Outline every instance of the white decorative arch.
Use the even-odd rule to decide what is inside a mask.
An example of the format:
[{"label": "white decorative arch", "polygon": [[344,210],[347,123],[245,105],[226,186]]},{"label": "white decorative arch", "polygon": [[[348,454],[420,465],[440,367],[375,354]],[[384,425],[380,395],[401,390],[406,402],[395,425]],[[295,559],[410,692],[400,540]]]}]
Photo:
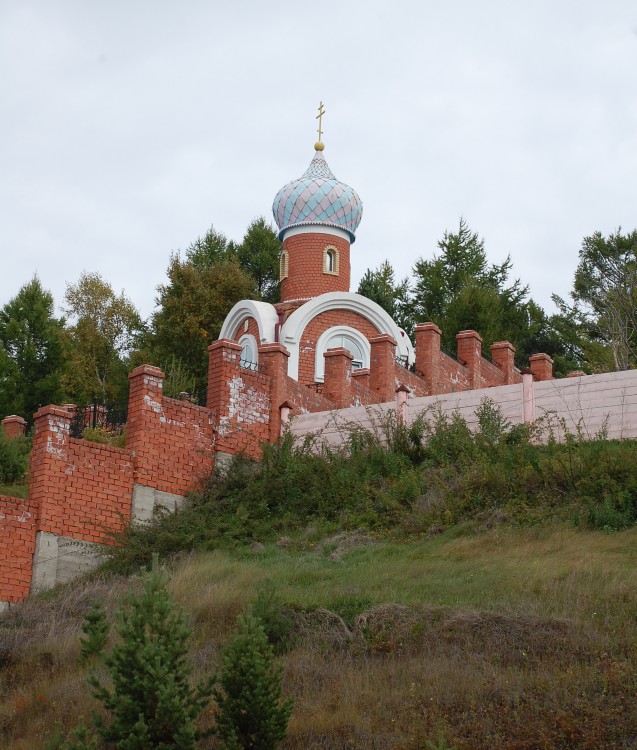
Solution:
[{"label": "white decorative arch", "polygon": [[368,340],[360,331],[348,326],[333,326],[325,331],[319,338],[316,345],[315,368],[315,382],[324,382],[325,366],[325,362],[324,353],[327,349],[327,345],[330,339],[335,336],[345,336],[351,338],[358,346],[361,350],[363,355],[362,367],[369,368],[370,364],[371,350],[371,346]]},{"label": "white decorative arch", "polygon": [[219,337],[232,339],[239,325],[245,318],[250,317],[254,318],[257,324],[259,332],[259,340],[257,344],[275,342],[275,327],[278,321],[278,315],[273,305],[265,302],[248,300],[241,300],[235,304],[226,317],[222,326]]},{"label": "white decorative arch", "polygon": [[286,346],[290,353],[288,364],[288,375],[298,380],[299,358],[299,345],[303,332],[310,321],[322,313],[332,310],[346,310],[357,313],[373,324],[380,334],[390,334],[397,341],[397,356],[406,357],[408,364],[412,364],[415,360],[414,348],[406,333],[401,329],[397,325],[386,311],[376,303],[359,294],[344,292],[330,292],[311,299],[293,312],[281,327],[280,336],[280,342]]}]

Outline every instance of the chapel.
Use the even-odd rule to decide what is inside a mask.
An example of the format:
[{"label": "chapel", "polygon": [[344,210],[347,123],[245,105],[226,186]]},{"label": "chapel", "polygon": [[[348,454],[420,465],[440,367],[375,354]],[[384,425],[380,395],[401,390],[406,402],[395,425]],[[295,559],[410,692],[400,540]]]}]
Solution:
[{"label": "chapel", "polygon": [[[241,358],[245,365],[259,363],[259,347],[268,344],[283,344],[289,353],[287,374],[301,385],[321,387],[325,376],[325,353],[332,349],[346,349],[351,355],[351,371],[369,372],[371,351],[370,340],[388,334],[396,343],[395,357],[407,368],[414,365],[414,349],[409,338],[381,306],[361,295],[350,292],[351,263],[350,254],[363,213],[363,205],[356,190],[338,179],[331,170],[325,158],[319,119],[319,135],[310,164],[302,175],[284,185],[275,196],[272,209],[282,245],[280,259],[281,301],[277,304],[248,300],[239,301],[227,315],[219,338],[237,342],[241,347]],[[324,114],[321,104],[319,118]]]}]

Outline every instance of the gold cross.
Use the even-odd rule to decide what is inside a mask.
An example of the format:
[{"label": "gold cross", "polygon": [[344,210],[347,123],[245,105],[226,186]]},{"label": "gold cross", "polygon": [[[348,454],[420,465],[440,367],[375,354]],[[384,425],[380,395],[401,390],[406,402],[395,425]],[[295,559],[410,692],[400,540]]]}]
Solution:
[{"label": "gold cross", "polygon": [[318,141],[321,142],[323,132],[322,129],[322,116],[325,114],[324,105],[321,101],[320,103],[319,110],[319,114],[314,118],[319,120],[318,135]]}]

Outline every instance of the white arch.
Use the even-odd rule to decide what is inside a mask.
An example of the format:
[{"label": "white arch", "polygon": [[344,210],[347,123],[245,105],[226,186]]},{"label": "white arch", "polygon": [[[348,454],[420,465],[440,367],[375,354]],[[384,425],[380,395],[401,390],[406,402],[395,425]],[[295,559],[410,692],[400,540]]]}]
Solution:
[{"label": "white arch", "polygon": [[278,315],[273,305],[265,302],[248,300],[241,300],[235,304],[224,320],[220,333],[219,338],[233,338],[239,324],[247,317],[255,318],[259,332],[259,340],[257,344],[275,342],[275,327],[278,321]]},{"label": "white arch", "polygon": [[345,336],[351,338],[358,345],[362,352],[363,358],[362,367],[369,368],[370,364],[371,346],[367,338],[359,331],[348,326],[334,326],[322,333],[317,342],[316,348],[315,365],[315,382],[324,382],[325,366],[325,359],[323,355],[326,350],[326,345],[331,338],[335,336]]},{"label": "white arch", "polygon": [[406,357],[408,364],[412,364],[415,360],[413,345],[404,331],[400,329],[386,311],[376,303],[359,294],[344,292],[330,292],[311,299],[293,312],[281,327],[280,336],[280,342],[286,346],[290,353],[288,364],[288,375],[298,380],[299,358],[299,344],[304,330],[311,320],[322,313],[332,310],[348,310],[359,314],[373,324],[380,334],[389,334],[397,341],[397,356]]}]

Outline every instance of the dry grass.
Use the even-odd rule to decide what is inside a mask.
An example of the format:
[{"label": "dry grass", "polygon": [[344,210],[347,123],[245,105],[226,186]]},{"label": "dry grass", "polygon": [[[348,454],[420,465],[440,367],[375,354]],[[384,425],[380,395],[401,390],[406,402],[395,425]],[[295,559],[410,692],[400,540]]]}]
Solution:
[{"label": "dry grass", "polygon": [[[283,750],[332,750],[349,748],[419,750],[441,730],[458,749],[487,748],[501,750],[548,750],[552,748],[637,748],[637,545],[637,530],[613,534],[571,531],[506,531],[452,539],[443,535],[418,542],[365,544],[331,557],[337,539],[301,553],[275,547],[231,553],[195,554],[176,562],[169,585],[176,600],[191,614],[194,632],[192,657],[197,674],[213,672],[219,661],[219,649],[232,633],[237,614],[248,606],[267,579],[273,582],[280,597],[294,612],[294,641],[284,660],[285,691],[294,696],[295,706]],[[93,597],[104,597],[111,612],[123,593],[136,587],[135,578],[67,586],[56,596],[32,601],[13,610],[0,622],[1,693],[0,744],[8,750],[33,750],[45,746],[42,737],[59,721],[68,730],[80,714],[89,715],[93,703],[85,684],[85,670],[76,665],[81,620]],[[216,748],[214,739],[201,747]]]}]

